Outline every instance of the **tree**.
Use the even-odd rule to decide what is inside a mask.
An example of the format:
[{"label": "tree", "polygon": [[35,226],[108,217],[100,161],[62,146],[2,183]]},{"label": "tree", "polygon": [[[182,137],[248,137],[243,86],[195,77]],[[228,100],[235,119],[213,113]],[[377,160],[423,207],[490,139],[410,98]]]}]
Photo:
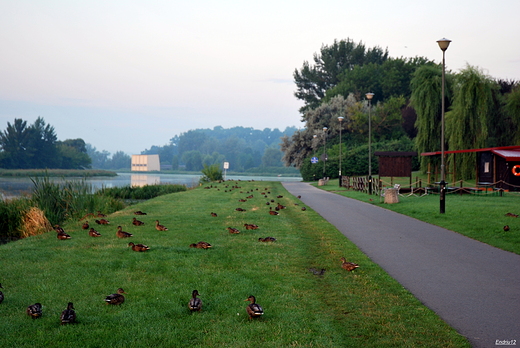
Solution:
[{"label": "tree", "polygon": [[91,159],[92,164],[92,168],[99,169],[107,169],[110,154],[109,152],[105,150],[101,151],[97,151],[97,149],[90,144],[86,143],[88,144],[85,144],[86,152]]},{"label": "tree", "polygon": [[[471,149],[487,147],[488,131],[488,125],[494,111],[494,101],[493,95],[497,88],[496,83],[479,69],[469,65],[456,76],[455,92],[451,111],[446,113],[446,134],[449,146],[449,150],[456,150]],[[455,157],[457,173],[461,177],[465,179],[475,178],[475,171],[476,155],[473,153],[460,154]]]},{"label": "tree", "polygon": [[370,63],[381,64],[388,58],[388,51],[377,47],[366,49],[362,42],[357,44],[348,38],[346,40],[334,41],[333,45],[322,45],[319,54],[315,53],[313,58],[314,65],[304,62],[302,68],[295,70],[293,75],[297,88],[295,95],[298,99],[304,101],[304,105],[300,110],[302,113],[318,106],[321,100],[325,95],[326,91],[335,86],[340,80],[340,75],[347,70],[351,70],[356,66],[362,65]]},{"label": "tree", "polygon": [[202,162],[202,157],[200,152],[196,150],[192,150],[190,151],[186,151],[182,156],[182,161],[184,162],[187,171],[198,171],[202,170],[203,167]]},{"label": "tree", "polygon": [[262,158],[262,166],[265,167],[275,167],[282,166],[282,162],[281,161],[283,154],[279,149],[270,147],[272,148],[270,148],[266,149]]},{"label": "tree", "polygon": [[0,145],[2,149],[3,156],[2,161],[2,167],[9,168],[19,168],[24,169],[29,168],[29,159],[27,153],[28,138],[29,134],[28,132],[27,121],[23,121],[22,119],[15,119],[13,125],[8,121],[6,130],[0,133]]},{"label": "tree", "polygon": [[520,84],[517,83],[512,89],[510,93],[505,96],[505,104],[503,107],[503,114],[507,117],[509,126],[508,128],[512,136],[504,142],[506,143],[513,144],[520,144]]},{"label": "tree", "polygon": [[112,157],[109,162],[108,168],[106,169],[126,169],[131,168],[131,157],[122,151],[117,151]]}]

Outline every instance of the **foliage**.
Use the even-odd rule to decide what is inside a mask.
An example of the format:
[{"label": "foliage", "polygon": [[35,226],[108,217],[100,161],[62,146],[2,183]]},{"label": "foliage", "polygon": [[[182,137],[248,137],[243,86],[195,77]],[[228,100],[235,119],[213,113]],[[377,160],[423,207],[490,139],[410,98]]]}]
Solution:
[{"label": "foliage", "polygon": [[118,200],[144,200],[154,198],[162,195],[179,192],[182,192],[187,190],[186,186],[177,184],[162,184],[160,185],[128,186],[106,188],[105,187],[97,191],[95,195],[102,197],[109,197]]},{"label": "foliage", "polygon": [[357,66],[371,63],[376,64],[381,64],[388,59],[388,51],[377,47],[366,49],[365,45],[361,42],[357,44],[352,40],[348,38],[345,40],[336,41],[331,45],[322,45],[319,53],[315,53],[313,59],[315,65],[311,65],[308,61],[304,61],[302,68],[295,70],[293,75],[297,88],[295,96],[304,102],[304,106],[299,111],[303,113],[319,106],[327,91],[337,85],[340,80],[340,76],[346,71],[352,70]]},{"label": "foliage", "polygon": [[43,118],[38,117],[34,124],[28,126],[26,121],[19,119],[15,119],[13,125],[8,121],[6,131],[0,132],[0,147],[2,151],[0,154],[0,166],[9,169],[58,168],[65,169],[86,168],[90,167],[90,159],[85,155],[81,145],[82,139],[66,140],[62,142],[58,141],[54,128],[46,124]]},{"label": "foliage", "polygon": [[[485,75],[476,68],[468,66],[456,76],[455,90],[453,102],[451,110],[446,115],[446,135],[449,146],[448,150],[458,150],[482,148],[487,147],[488,129],[488,124],[492,115],[494,103],[493,98],[494,91],[497,87],[494,81]],[[453,159],[456,163],[457,172],[465,179],[474,178],[476,158],[475,152],[466,154],[459,154]]]},{"label": "foliage", "polygon": [[505,100],[505,104],[503,108],[503,113],[507,121],[505,128],[508,130],[500,133],[502,134],[510,134],[510,139],[506,139],[506,143],[511,144],[520,144],[520,85],[516,83],[511,92],[506,95]]},{"label": "foliage", "polygon": [[207,165],[205,164],[203,169],[202,171],[203,175],[200,180],[201,185],[203,183],[218,181],[223,180],[223,170],[221,169],[219,164]]},{"label": "foliage", "polygon": [[104,150],[100,152],[94,147],[90,144],[86,144],[86,152],[91,159],[93,168],[110,170],[129,169],[131,168],[131,157],[122,151],[118,151],[112,155],[107,151]]},{"label": "foliage", "polygon": [[115,176],[118,174],[112,171],[96,170],[78,170],[56,169],[47,169],[43,170],[33,169],[19,169],[15,170],[11,169],[0,169],[0,177],[65,177],[91,177],[108,176],[110,177]]},{"label": "foliage", "polygon": [[[71,221],[63,227],[73,238],[62,242],[52,233],[0,246],[1,281],[6,299],[2,304],[1,332],[3,345],[13,347],[64,347],[81,345],[87,347],[292,347],[468,347],[467,339],[458,334],[365,255],[336,229],[311,209],[301,212],[301,202],[287,193],[279,183],[263,182],[224,182],[209,190],[200,188],[147,201],[109,216],[112,225],[97,227],[103,237],[91,238],[81,228],[81,222]],[[267,187],[272,198],[282,195],[279,202],[288,207],[277,216],[270,216],[264,198],[258,194],[243,204],[246,212],[236,212],[237,200],[246,197],[245,191],[259,192]],[[150,246],[150,252],[136,253],[127,248],[128,241],[115,237],[115,227],[119,225],[133,234],[132,241]],[[266,312],[263,317],[253,320],[247,318],[244,300],[253,293]],[[59,316],[69,300],[73,302],[78,316],[78,324],[59,326]],[[23,312],[28,298],[44,304],[44,316],[31,321]],[[117,307],[105,305],[103,298],[122,286],[127,293],[125,303]],[[200,292],[203,305],[202,312],[190,313],[186,305],[194,288]],[[225,229],[230,226],[242,227],[246,223],[256,223],[260,229],[231,235]],[[352,273],[342,270],[339,259],[342,255],[360,264],[360,268]],[[135,209],[149,213],[139,219],[145,222],[144,226],[133,226],[131,222]],[[206,250],[189,248],[190,244],[202,240],[211,243],[213,248]],[[169,231],[157,232],[154,228],[155,219],[168,227]],[[258,243],[258,237],[275,236],[275,243]],[[315,276],[308,268],[326,268],[324,276]],[[235,183],[242,188],[224,192]],[[218,217],[211,217],[211,211],[218,213]]]},{"label": "foliage", "polygon": [[23,197],[18,199],[0,200],[0,244],[21,238],[22,224],[22,220],[25,212],[31,208],[31,203],[29,199]]}]

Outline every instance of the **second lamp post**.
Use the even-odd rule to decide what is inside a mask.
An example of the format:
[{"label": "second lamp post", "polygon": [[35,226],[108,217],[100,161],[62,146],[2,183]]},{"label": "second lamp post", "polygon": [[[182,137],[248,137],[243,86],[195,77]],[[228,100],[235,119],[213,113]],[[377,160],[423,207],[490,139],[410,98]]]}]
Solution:
[{"label": "second lamp post", "polygon": [[368,121],[369,129],[369,133],[368,138],[369,136],[368,143],[369,147],[368,160],[368,187],[370,196],[372,193],[372,178],[371,173],[372,175],[371,158],[371,101],[374,95],[374,93],[366,93],[366,97],[369,103],[369,114]]}]

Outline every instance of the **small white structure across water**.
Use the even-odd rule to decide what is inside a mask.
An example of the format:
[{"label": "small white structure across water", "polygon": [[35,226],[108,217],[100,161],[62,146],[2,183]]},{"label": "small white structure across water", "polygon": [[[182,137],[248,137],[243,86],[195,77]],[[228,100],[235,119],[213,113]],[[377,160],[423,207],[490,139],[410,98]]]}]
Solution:
[{"label": "small white structure across water", "polygon": [[131,166],[131,171],[160,171],[160,164],[159,155],[155,154],[156,155],[132,155]]}]

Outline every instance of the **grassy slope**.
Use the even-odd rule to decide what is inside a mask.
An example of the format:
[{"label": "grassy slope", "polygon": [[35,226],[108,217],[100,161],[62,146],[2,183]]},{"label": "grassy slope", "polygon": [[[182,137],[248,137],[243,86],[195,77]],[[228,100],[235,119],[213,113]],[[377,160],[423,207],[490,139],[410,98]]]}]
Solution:
[{"label": "grassy slope", "polygon": [[[64,226],[73,239],[60,241],[51,233],[0,246],[0,279],[6,299],[0,306],[0,346],[31,347],[35,346],[58,347],[72,346],[95,347],[187,346],[194,347],[404,347],[468,347],[467,341],[453,330],[372,262],[334,228],[311,210],[301,211],[298,200],[287,193],[279,183],[239,182],[241,188],[230,191],[222,184],[210,189],[201,188],[156,198],[110,216],[111,226],[95,226],[104,235],[99,238],[90,238],[77,222]],[[115,232],[117,224],[135,235],[130,241],[149,245],[152,249],[146,253],[132,252],[127,246],[128,240],[116,239]],[[264,308],[266,314],[257,320],[247,320],[244,301],[251,293]],[[59,316],[69,300],[75,303],[79,323],[69,326],[59,326]],[[108,306],[103,303],[104,296],[114,292],[119,286],[125,288],[127,301],[121,306]],[[194,288],[200,292],[205,307],[201,313],[188,313],[187,303]],[[23,313],[26,306],[39,301],[44,305],[44,317],[33,321]],[[279,216],[271,216],[265,203],[269,198],[288,206]],[[342,255],[362,266],[350,274],[340,268],[339,259]],[[150,214],[139,218],[147,224],[141,227],[131,226],[132,212],[139,209]],[[192,249],[187,246],[201,240],[211,243],[214,248],[207,250]],[[308,271],[308,267],[327,268],[325,275],[317,277]],[[157,219],[169,228],[166,232],[156,232],[152,223]],[[276,243],[260,243],[256,239],[268,236],[277,237]],[[245,231],[243,223],[255,223],[261,227],[255,231]],[[230,226],[239,228],[243,233],[232,235],[225,229]],[[237,200],[248,196],[253,189],[254,198],[242,204]],[[259,194],[267,186],[271,193],[267,199]],[[247,212],[235,212],[236,207],[243,207]],[[209,216],[212,211],[219,213],[217,218]]]}]

